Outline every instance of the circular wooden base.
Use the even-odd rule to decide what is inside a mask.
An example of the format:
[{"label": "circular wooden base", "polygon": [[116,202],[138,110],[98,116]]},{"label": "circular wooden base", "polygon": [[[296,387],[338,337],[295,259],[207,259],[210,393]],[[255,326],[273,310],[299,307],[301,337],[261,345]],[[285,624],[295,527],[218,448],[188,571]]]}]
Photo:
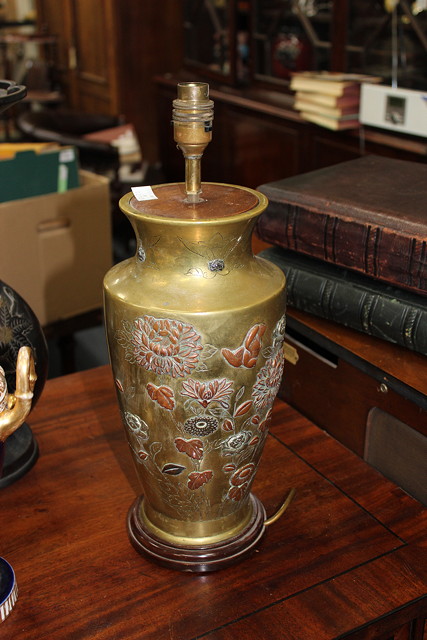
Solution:
[{"label": "circular wooden base", "polygon": [[263,505],[255,496],[250,494],[253,510],[252,517],[245,529],[235,536],[214,544],[202,546],[187,546],[173,545],[155,536],[149,532],[139,518],[142,498],[138,498],[129,510],[127,521],[127,525],[130,541],[138,552],[161,565],[178,570],[196,573],[204,573],[218,570],[239,562],[251,554],[260,540],[265,530],[264,523],[266,516]]}]

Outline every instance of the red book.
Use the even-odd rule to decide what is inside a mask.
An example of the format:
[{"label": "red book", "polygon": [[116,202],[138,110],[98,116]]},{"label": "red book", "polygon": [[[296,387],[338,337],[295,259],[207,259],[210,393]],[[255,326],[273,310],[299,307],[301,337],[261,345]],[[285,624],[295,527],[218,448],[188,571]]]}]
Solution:
[{"label": "red book", "polygon": [[258,222],[257,233],[264,241],[330,262],[419,293],[427,295],[427,167],[423,164],[371,155],[282,180],[261,185],[258,189],[269,198],[269,206]]}]

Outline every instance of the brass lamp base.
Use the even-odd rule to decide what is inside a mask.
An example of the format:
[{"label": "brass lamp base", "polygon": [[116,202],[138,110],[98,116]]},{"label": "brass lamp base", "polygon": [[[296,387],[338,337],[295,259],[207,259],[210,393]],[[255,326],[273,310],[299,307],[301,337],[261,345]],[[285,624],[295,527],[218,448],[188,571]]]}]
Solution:
[{"label": "brass lamp base", "polygon": [[161,539],[149,532],[140,518],[141,508],[143,498],[139,497],[134,503],[128,513],[127,525],[130,541],[136,550],[150,559],[165,567],[192,573],[202,573],[213,572],[239,562],[251,554],[264,534],[266,515],[264,507],[257,497],[251,494],[250,498],[252,505],[252,516],[246,527],[236,535],[225,540],[213,544],[202,546],[188,546],[175,545]]}]

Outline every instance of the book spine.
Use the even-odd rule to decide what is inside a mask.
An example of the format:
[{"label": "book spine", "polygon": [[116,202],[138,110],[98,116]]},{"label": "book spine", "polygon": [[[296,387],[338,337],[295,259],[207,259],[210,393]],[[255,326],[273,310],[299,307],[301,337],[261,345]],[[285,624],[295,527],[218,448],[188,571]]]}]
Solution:
[{"label": "book spine", "polygon": [[338,323],[366,334],[386,340],[427,356],[427,307],[400,299],[394,295],[364,287],[345,278],[332,278],[326,274],[322,274],[320,269],[314,271],[312,266],[306,269],[288,262],[275,248],[262,251],[259,255],[275,263],[285,273],[287,281],[287,298],[289,306]]},{"label": "book spine", "polygon": [[332,263],[425,295],[427,294],[427,242],[380,226],[357,221],[286,202],[273,202],[270,195],[270,203],[266,211],[257,221],[257,233],[263,241],[289,249]]}]

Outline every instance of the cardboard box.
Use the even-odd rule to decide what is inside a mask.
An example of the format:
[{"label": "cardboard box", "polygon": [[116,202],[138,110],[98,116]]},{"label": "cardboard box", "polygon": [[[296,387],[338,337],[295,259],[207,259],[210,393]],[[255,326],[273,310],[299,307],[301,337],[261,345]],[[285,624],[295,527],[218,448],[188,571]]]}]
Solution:
[{"label": "cardboard box", "polygon": [[13,201],[0,204],[0,277],[23,297],[32,308],[42,326],[98,308],[102,305],[102,289],[103,277],[112,264],[112,246],[109,183],[108,178],[84,171],[80,171],[81,186],[62,193],[56,193]]}]

